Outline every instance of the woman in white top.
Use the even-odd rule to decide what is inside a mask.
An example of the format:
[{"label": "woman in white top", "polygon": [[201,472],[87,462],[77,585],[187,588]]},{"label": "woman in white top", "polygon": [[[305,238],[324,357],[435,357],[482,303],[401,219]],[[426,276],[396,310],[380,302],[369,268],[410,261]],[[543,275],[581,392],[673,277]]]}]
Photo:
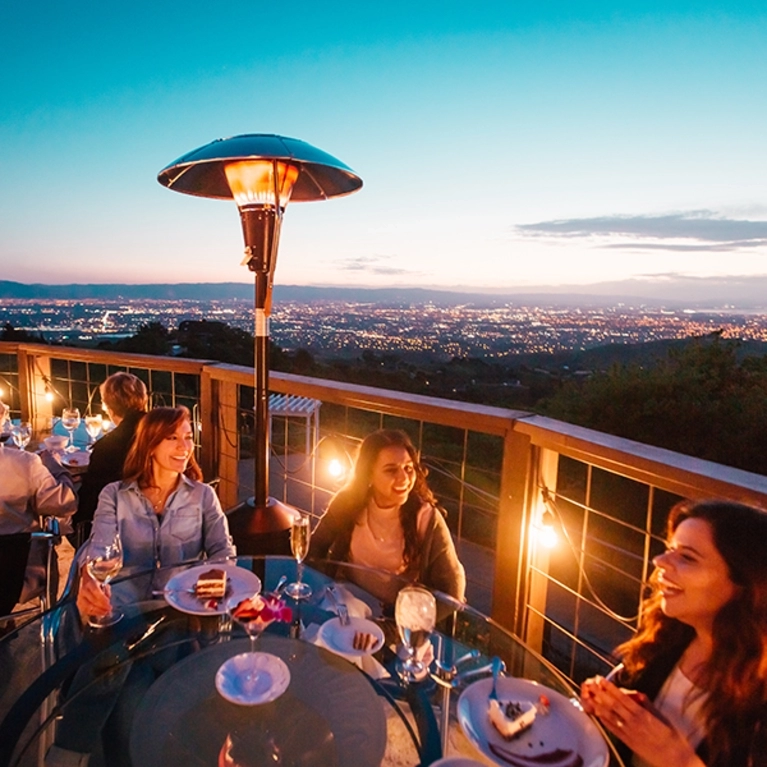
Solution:
[{"label": "woman in white top", "polygon": [[606,727],[625,744],[625,763],[640,767],[764,767],[767,763],[767,513],[741,504],[724,501],[684,501],[673,508],[668,519],[668,550],[654,559],[656,569],[651,578],[652,593],[643,605],[640,627],[635,637],[616,650],[624,665],[614,684],[598,676],[583,683],[580,696],[586,712],[597,715]]}]

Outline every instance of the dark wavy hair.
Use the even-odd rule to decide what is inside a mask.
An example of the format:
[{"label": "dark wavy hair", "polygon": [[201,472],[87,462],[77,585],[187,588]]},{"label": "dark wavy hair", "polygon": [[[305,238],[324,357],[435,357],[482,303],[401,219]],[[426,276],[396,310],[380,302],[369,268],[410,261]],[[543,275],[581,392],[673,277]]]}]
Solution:
[{"label": "dark wavy hair", "polygon": [[[165,439],[173,435],[182,422],[191,422],[190,412],[185,406],[173,407],[158,407],[148,412],[141,420],[137,428],[134,440],[125,461],[123,472],[124,482],[137,481],[141,488],[153,486],[152,455],[157,446]],[[202,472],[193,455],[191,455],[184,475],[193,480],[202,480]]]},{"label": "dark wavy hair", "polygon": [[[713,622],[713,652],[696,683],[709,693],[703,708],[706,724],[706,742],[710,765],[731,765],[736,751],[750,741],[755,719],[767,700],[767,512],[743,504],[721,500],[684,501],[673,507],[668,518],[667,538],[687,519],[702,519],[710,525],[714,545],[728,567],[730,579],[738,588],[734,597],[720,609]],[[656,570],[650,580],[652,591],[643,605],[639,631],[633,638],[619,647],[616,652],[621,657],[630,676],[639,672],[659,656],[673,650],[682,651],[696,634],[691,627],[662,613]]]},{"label": "dark wavy hair", "polygon": [[400,447],[405,449],[413,462],[415,473],[415,483],[406,501],[400,508],[400,520],[405,540],[403,557],[406,568],[417,567],[419,563],[420,545],[417,528],[418,512],[425,502],[436,506],[436,500],[426,481],[428,471],[420,462],[417,450],[406,433],[400,430],[382,429],[368,435],[359,447],[352,474],[346,484],[330,501],[328,512],[337,514],[344,520],[341,556],[347,555],[354,526],[364,511],[371,496],[371,480],[374,466],[382,450],[389,447]]}]

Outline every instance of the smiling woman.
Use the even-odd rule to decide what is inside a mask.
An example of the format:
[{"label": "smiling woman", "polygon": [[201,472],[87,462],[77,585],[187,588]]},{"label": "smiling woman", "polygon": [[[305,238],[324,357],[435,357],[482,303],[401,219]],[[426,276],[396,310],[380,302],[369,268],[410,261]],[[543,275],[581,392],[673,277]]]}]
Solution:
[{"label": "smiling woman", "polygon": [[632,767],[664,767],[671,764],[692,767],[764,767],[767,763],[767,512],[728,501],[684,501],[673,508],[669,518],[667,551],[654,559],[656,570],[651,579],[652,593],[643,606],[641,625],[636,637],[617,649],[625,668],[617,676],[620,683],[632,689],[621,688],[598,676],[582,686],[582,702],[587,713],[595,714],[633,753]]},{"label": "smiling woman", "polygon": [[[157,568],[199,558],[234,556],[235,551],[229,533],[227,521],[214,490],[202,482],[202,473],[194,458],[194,446],[189,412],[185,407],[169,408],[152,409],[140,422],[135,439],[125,463],[123,481],[108,484],[101,493],[94,519],[91,541],[110,540],[117,532],[121,538],[126,570],[154,572]],[[110,610],[109,590],[103,591],[84,573],[78,595],[78,607],[83,615],[102,615]],[[121,593],[119,584],[114,588],[117,602],[142,598],[138,593]],[[163,586],[151,577],[140,585],[148,592]]]},{"label": "smiling woman", "polygon": [[[353,473],[348,483],[333,498],[312,539],[311,556],[318,558],[326,557],[384,571],[447,593],[459,600],[464,600],[465,570],[458,559],[448,526],[426,481],[426,470],[420,463],[416,449],[407,435],[400,430],[379,430],[367,436],[360,446]],[[389,605],[397,598],[397,580],[385,576],[377,580],[368,573],[349,569],[348,577]]]}]

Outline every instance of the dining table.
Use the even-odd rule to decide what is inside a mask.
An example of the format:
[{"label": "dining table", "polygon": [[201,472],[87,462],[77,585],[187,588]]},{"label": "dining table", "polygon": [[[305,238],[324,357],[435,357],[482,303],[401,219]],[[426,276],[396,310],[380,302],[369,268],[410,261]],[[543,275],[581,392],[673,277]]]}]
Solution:
[{"label": "dining table", "polygon": [[[259,765],[294,765],[298,767],[390,767],[494,765],[517,767],[623,767],[612,743],[597,721],[582,712],[575,689],[565,676],[518,637],[470,605],[430,589],[436,604],[436,624],[418,653],[424,669],[417,675],[403,672],[404,649],[393,606],[375,596],[383,582],[385,594],[409,584],[390,574],[326,560],[306,560],[302,576],[312,595],[295,601],[286,595],[284,584],[296,580],[298,565],[291,556],[239,556],[223,562],[197,561],[141,572],[122,571],[110,585],[113,603],[123,617],[112,626],[91,628],[75,607],[76,577],[56,606],[0,638],[0,767],[71,764],[113,767],[255,767]],[[253,641],[258,663],[239,621],[232,619],[231,604],[258,593],[285,608]],[[490,699],[494,692],[506,704],[534,708],[533,724],[511,739],[503,738],[487,718]],[[225,571],[228,591],[223,599],[197,597],[195,584],[212,569]]]}]

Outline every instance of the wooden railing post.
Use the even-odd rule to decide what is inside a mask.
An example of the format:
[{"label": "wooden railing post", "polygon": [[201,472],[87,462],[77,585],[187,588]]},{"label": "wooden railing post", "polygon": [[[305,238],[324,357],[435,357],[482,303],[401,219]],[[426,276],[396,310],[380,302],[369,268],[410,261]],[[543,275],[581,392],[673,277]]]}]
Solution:
[{"label": "wooden railing post", "polygon": [[528,587],[525,628],[522,635],[528,645],[538,652],[542,652],[545,633],[545,621],[549,574],[550,550],[541,544],[540,536],[535,534],[541,530],[541,519],[545,508],[540,488],[544,486],[553,492],[556,490],[558,463],[558,453],[544,449],[535,449],[533,454],[534,458],[534,475],[537,479],[533,486],[531,495],[529,528],[533,531],[529,538],[529,552]]},{"label": "wooden railing post", "polygon": [[50,387],[51,377],[51,361],[48,355],[38,354],[34,352],[45,347],[38,346],[29,348],[20,345],[17,352],[18,363],[19,385],[21,420],[28,421],[32,424],[34,438],[39,439],[46,435],[51,429],[54,403],[46,398],[46,392],[53,392]]},{"label": "wooden railing post", "polygon": [[207,477],[219,479],[218,496],[225,511],[239,503],[239,450],[240,443],[238,405],[238,384],[229,377],[225,379],[221,376],[224,370],[218,370],[216,366],[204,366],[201,379],[201,420],[203,428],[203,459],[206,463],[203,469]]},{"label": "wooden railing post", "polygon": [[517,433],[511,427],[505,435],[500,488],[499,511],[497,533],[492,616],[498,623],[516,633],[520,633],[524,618],[523,611],[527,564],[528,513],[531,472],[531,439],[526,435]]}]

